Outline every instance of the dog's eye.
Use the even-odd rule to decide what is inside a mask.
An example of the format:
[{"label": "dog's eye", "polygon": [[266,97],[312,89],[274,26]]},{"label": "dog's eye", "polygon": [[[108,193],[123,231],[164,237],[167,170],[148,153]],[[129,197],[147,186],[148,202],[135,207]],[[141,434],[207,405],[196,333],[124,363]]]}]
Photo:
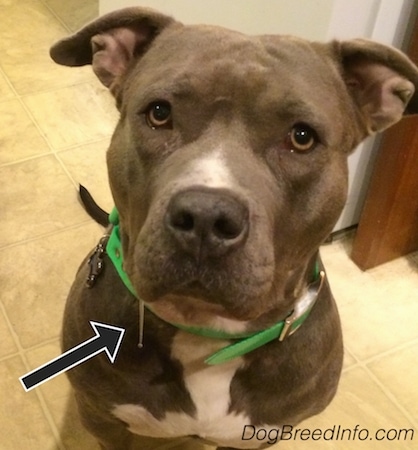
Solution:
[{"label": "dog's eye", "polygon": [[291,150],[295,150],[301,152],[306,152],[314,148],[318,142],[318,138],[316,132],[309,126],[305,124],[301,123],[293,126],[288,135],[287,143]]},{"label": "dog's eye", "polygon": [[171,106],[168,102],[162,101],[157,101],[159,102],[154,102],[149,105],[145,113],[146,118],[148,126],[152,128],[170,128],[172,125],[172,119]]}]

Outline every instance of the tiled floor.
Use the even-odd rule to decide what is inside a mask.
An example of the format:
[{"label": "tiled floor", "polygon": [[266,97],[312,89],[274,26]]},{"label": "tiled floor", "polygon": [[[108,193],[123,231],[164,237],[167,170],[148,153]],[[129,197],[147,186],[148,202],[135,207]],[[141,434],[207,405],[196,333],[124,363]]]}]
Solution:
[{"label": "tiled floor", "polygon": [[[66,378],[61,376],[26,394],[17,380],[20,376],[60,354],[58,339],[65,297],[79,263],[101,235],[102,230],[88,218],[76,200],[77,182],[85,183],[107,209],[111,206],[104,162],[105,150],[116,119],[113,101],[87,68],[71,69],[56,66],[48,58],[48,46],[97,14],[96,0],[0,0],[0,196],[2,207],[0,229],[0,450],[40,449],[45,450],[96,450],[97,446],[79,424]],[[350,439],[337,440],[336,431],[332,440],[281,442],[280,449],[409,449],[418,448],[418,255],[408,256],[363,274],[348,258],[350,239],[345,239],[323,248],[323,256],[340,310],[344,329],[346,352],[345,368],[337,397],[325,413],[302,424],[302,428],[327,430],[335,426],[353,430],[357,426],[371,433],[365,441]],[[414,440],[370,440],[379,428],[388,430],[415,429]],[[192,450],[203,448],[193,442],[165,445],[146,442],[141,449],[175,449]],[[389,438],[393,439],[396,431],[390,431]]]}]

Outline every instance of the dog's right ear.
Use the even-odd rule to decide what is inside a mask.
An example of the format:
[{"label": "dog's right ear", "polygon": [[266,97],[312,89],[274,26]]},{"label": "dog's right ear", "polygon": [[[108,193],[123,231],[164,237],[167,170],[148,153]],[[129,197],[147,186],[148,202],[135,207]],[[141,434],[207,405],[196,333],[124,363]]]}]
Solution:
[{"label": "dog's right ear", "polygon": [[120,78],[125,74],[133,60],[144,54],[152,41],[162,30],[176,22],[170,17],[146,8],[133,7],[119,10],[103,16],[92,22],[71,36],[63,39],[54,44],[50,50],[50,56],[56,63],[69,66],[80,66],[91,64],[95,73],[102,83],[110,89],[115,96],[119,89]]}]

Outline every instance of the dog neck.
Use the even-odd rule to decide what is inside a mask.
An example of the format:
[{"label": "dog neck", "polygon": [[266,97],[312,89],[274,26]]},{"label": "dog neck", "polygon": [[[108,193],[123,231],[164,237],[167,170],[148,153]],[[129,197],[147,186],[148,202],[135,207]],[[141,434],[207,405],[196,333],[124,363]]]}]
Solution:
[{"label": "dog neck", "polygon": [[[230,333],[216,329],[184,325],[179,323],[167,322],[181,330],[209,338],[218,339],[238,340],[216,352],[205,360],[206,364],[213,365],[223,363],[250,352],[276,339],[282,341],[293,334],[303,323],[309,315],[318,298],[325,281],[325,272],[321,270],[317,261],[314,268],[313,280],[304,294],[297,301],[294,308],[285,319],[264,330],[253,333]],[[112,226],[110,234],[106,235],[105,249],[118,274],[130,293],[139,300],[139,348],[143,347],[144,307],[164,321],[168,321],[160,316],[138,296],[127,274],[123,268],[123,257],[119,226],[119,216],[115,207],[108,218]]]}]

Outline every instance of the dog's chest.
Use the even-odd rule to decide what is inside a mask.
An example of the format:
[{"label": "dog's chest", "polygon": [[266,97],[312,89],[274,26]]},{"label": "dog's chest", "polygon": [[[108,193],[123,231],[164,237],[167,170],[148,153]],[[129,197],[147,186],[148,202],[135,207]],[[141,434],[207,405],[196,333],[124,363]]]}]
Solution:
[{"label": "dog's chest", "polygon": [[[224,364],[212,366],[205,365],[203,360],[217,350],[228,344],[228,342],[202,338],[180,331],[173,340],[172,357],[180,361],[184,368],[184,381],[196,408],[196,413],[194,417],[182,412],[167,412],[163,420],[158,420],[143,407],[138,405],[130,404],[117,405],[112,413],[123,421],[128,424],[130,431],[136,434],[153,437],[172,438],[181,436],[194,435],[215,442],[220,445],[238,448],[254,448],[254,441],[250,447],[246,447],[246,442],[241,439],[245,425],[250,424],[249,418],[243,414],[228,413],[231,400],[230,393],[230,385],[235,373],[243,364],[241,357]],[[158,397],[154,400],[158,403]]]}]

